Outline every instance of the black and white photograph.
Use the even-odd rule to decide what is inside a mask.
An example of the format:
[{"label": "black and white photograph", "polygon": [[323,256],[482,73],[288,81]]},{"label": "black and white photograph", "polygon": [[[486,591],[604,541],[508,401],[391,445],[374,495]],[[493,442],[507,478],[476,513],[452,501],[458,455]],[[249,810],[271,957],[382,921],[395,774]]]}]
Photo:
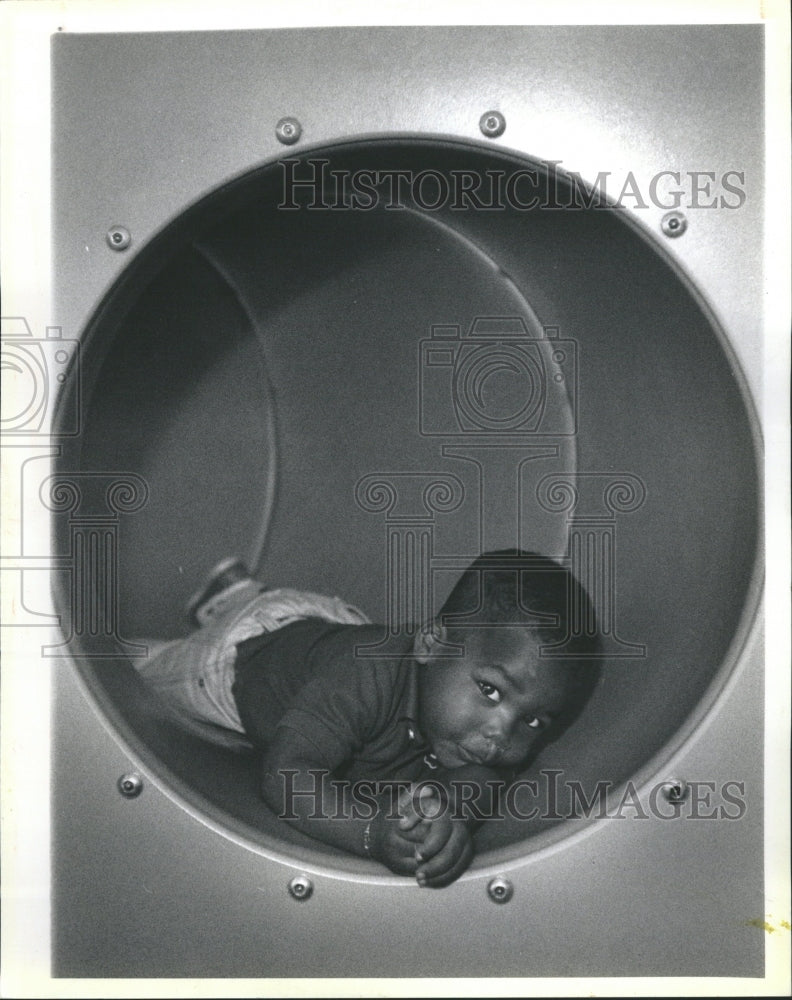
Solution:
[{"label": "black and white photograph", "polygon": [[789,994],[790,505],[789,500],[790,242],[789,10],[780,2],[541,4],[203,4],[12,0],[2,5],[2,673],[3,996],[776,996]]}]

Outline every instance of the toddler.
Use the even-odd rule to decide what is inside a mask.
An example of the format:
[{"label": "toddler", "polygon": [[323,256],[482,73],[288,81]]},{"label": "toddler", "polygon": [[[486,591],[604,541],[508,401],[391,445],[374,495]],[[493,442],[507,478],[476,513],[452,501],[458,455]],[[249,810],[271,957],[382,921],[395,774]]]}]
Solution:
[{"label": "toddler", "polygon": [[439,887],[456,880],[473,858],[472,831],[485,817],[497,815],[497,792],[549,742],[572,722],[590,696],[599,676],[595,637],[579,640],[573,654],[560,658],[542,655],[542,650],[568,639],[568,614],[572,593],[585,621],[594,621],[587,595],[566,569],[546,558],[516,549],[480,555],[463,573],[436,618],[384,655],[376,654],[383,627],[371,624],[362,612],[338,599],[301,591],[264,589],[237,560],[223,562],[189,606],[197,630],[188,638],[163,645],[138,669],[185,726],[225,745],[253,747],[263,754],[261,795],[276,814],[310,836],[354,854],[374,858],[395,873],[414,876],[420,886]]}]

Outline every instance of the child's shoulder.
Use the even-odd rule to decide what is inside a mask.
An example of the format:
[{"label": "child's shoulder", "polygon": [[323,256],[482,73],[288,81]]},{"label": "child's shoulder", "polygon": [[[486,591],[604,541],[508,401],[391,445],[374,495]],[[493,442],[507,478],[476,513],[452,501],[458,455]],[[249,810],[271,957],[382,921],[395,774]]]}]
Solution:
[{"label": "child's shoulder", "polygon": [[237,671],[243,671],[246,665],[255,663],[259,668],[273,670],[278,674],[290,677],[297,683],[303,683],[316,676],[345,675],[359,680],[369,677],[381,684],[387,684],[391,678],[394,684],[411,664],[411,641],[403,639],[397,641],[388,636],[386,627],[376,624],[352,624],[331,622],[317,618],[305,618],[288,624],[277,630],[256,635],[237,644]]},{"label": "child's shoulder", "polygon": [[358,625],[334,625],[326,623],[327,628],[317,630],[315,642],[310,654],[325,659],[338,659],[357,670],[396,675],[412,665],[412,640],[408,637],[391,635],[385,625],[375,623]]}]

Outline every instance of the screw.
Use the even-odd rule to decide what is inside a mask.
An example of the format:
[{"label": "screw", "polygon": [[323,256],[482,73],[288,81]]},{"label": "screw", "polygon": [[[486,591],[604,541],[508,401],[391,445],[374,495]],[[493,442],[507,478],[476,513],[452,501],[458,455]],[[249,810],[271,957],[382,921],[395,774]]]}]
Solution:
[{"label": "screw", "polygon": [[122,795],[128,798],[133,798],[138,796],[142,792],[143,786],[142,778],[137,773],[129,773],[121,776],[118,781],[117,785],[119,790]]},{"label": "screw", "polygon": [[283,117],[276,123],[275,132],[278,141],[285,145],[293,145],[299,140],[302,133],[302,127],[300,123],[296,118],[290,117]]},{"label": "screw", "polygon": [[313,882],[305,875],[294,876],[288,884],[288,889],[293,898],[299,901],[307,900],[312,895],[313,889]]},{"label": "screw", "polygon": [[131,243],[131,236],[129,231],[123,226],[114,226],[109,229],[106,237],[108,245],[114,250],[119,251],[127,250]]},{"label": "screw", "polygon": [[489,111],[480,117],[479,127],[482,133],[489,138],[496,138],[504,133],[506,126],[505,118],[499,111]]},{"label": "screw", "polygon": [[667,236],[673,238],[681,236],[685,231],[687,227],[687,220],[684,214],[678,211],[674,211],[666,214],[661,221],[661,228],[663,233]]},{"label": "screw", "polygon": [[511,882],[500,876],[491,879],[487,887],[487,891],[492,901],[499,904],[506,903],[513,897],[513,886]]},{"label": "screw", "polygon": [[689,790],[687,783],[679,779],[670,779],[662,785],[662,791],[665,798],[672,804],[678,804],[684,801],[687,797]]}]

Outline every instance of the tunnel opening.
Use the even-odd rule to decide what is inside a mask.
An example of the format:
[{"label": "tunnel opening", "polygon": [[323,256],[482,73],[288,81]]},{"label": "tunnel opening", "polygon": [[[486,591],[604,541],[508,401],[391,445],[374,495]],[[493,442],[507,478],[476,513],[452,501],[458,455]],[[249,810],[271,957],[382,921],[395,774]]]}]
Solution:
[{"label": "tunnel opening", "polygon": [[[396,515],[359,503],[361,482],[420,475],[460,482],[463,499],[452,509],[405,508],[403,519],[423,517],[432,535],[431,606],[440,607],[461,567],[484,549],[519,547],[572,561],[574,539],[610,539],[609,589],[599,614],[611,630],[602,683],[575,726],[543,751],[526,776],[555,771],[590,792],[600,780],[619,786],[673,750],[687,727],[704,712],[726,677],[741,630],[753,610],[759,547],[759,491],[755,422],[729,347],[705,305],[658,247],[614,208],[577,205],[573,187],[559,174],[502,152],[453,142],[403,139],[354,143],[287,157],[224,186],[184,212],[137,253],[83,332],[83,433],[63,446],[58,471],[139,476],[148,489],[145,505],[117,521],[117,655],[74,658],[88,692],[132,751],[200,816],[268,851],[353,871],[375,869],[297,833],[273,816],[259,799],[256,755],[207,743],[171,722],[140,680],[123,646],[139,635],[163,640],[187,633],[184,604],[208,568],[230,552],[244,557],[265,583],[341,595],[379,622],[389,617],[388,546]],[[477,834],[480,864],[512,857],[573,829],[562,801],[551,815],[541,814],[485,825]],[[531,342],[533,367],[520,374],[504,366],[460,402],[457,385],[476,374],[473,353],[516,342]],[[465,178],[509,178],[533,170],[531,192],[490,205],[482,192],[464,197]],[[72,578],[62,571],[55,588],[67,635],[75,631]],[[554,502],[547,489],[559,479],[577,486],[575,507]],[[67,513],[54,514],[60,550],[68,550],[73,525]],[[631,493],[631,503],[608,502],[608,489]],[[531,381],[531,406],[517,405]]]}]

